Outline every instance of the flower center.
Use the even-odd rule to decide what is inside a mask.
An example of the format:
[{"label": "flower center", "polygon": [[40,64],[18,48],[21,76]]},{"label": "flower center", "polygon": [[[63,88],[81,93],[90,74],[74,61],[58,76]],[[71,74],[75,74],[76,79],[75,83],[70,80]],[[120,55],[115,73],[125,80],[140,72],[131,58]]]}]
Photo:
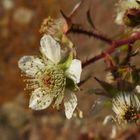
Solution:
[{"label": "flower center", "polygon": [[116,118],[119,124],[123,123],[124,122],[126,123],[131,122],[135,122],[139,119],[139,115],[137,114],[139,114],[140,104],[139,100],[135,94],[131,93],[119,93],[119,95],[115,98],[113,100],[113,111],[115,112],[116,116]]},{"label": "flower center", "polygon": [[66,85],[66,78],[65,74],[63,70],[57,66],[53,65],[54,66],[45,66],[47,67],[43,70],[40,69],[39,71],[34,78],[29,78],[24,80],[26,83],[26,88],[24,89],[30,90],[34,90],[40,88],[41,88],[42,91],[44,91],[44,93],[52,94],[55,97],[61,93],[64,93]]},{"label": "flower center", "polygon": [[133,121],[138,119],[137,114],[137,110],[133,107],[128,107],[123,117],[123,119],[127,121],[128,122]]},{"label": "flower center", "polygon": [[46,68],[44,72],[41,76],[40,82],[41,88],[42,86],[44,90],[45,88],[45,92],[46,91],[53,94],[53,95],[57,96],[59,93],[64,92],[66,82],[66,78],[64,74],[64,71],[58,67],[57,66],[53,66],[49,68]]},{"label": "flower center", "polygon": [[47,86],[51,85],[51,80],[52,80],[50,76],[46,75],[47,76],[44,76],[42,80],[43,84]]}]

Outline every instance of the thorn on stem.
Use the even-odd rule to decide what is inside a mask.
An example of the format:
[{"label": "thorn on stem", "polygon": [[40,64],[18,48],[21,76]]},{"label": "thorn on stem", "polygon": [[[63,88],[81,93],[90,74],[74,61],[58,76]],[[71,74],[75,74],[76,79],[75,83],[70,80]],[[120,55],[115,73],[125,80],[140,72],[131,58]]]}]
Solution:
[{"label": "thorn on stem", "polygon": [[87,17],[88,21],[93,28],[94,30],[95,28],[95,26],[91,18],[90,12],[89,8],[87,12]]},{"label": "thorn on stem", "polygon": [[71,18],[73,17],[71,16],[74,16],[80,7],[84,0],[82,0],[76,4],[71,12],[68,17]]}]

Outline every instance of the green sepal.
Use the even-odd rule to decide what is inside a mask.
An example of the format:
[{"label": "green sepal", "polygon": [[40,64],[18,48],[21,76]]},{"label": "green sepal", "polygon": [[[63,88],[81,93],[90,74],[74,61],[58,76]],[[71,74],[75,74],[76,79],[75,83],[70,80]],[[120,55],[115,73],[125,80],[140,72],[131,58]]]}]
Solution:
[{"label": "green sepal", "polygon": [[98,79],[95,77],[95,79],[104,89],[108,94],[107,95],[112,98],[112,97],[116,96],[119,92],[119,90],[118,89],[114,87],[110,84],[104,81],[102,81]]},{"label": "green sepal", "polygon": [[128,44],[124,45],[123,45],[116,49],[117,50],[120,52],[124,51],[128,49]]},{"label": "green sepal", "polygon": [[139,4],[140,6],[140,1],[136,0],[137,4]]},{"label": "green sepal", "polygon": [[136,84],[140,82],[139,70],[136,69],[132,71],[132,75],[134,83]]},{"label": "green sepal", "polygon": [[76,89],[77,87],[73,80],[69,78],[66,78],[66,88],[72,90]]},{"label": "green sepal", "polygon": [[139,100],[140,100],[140,93],[135,92]]},{"label": "green sepal", "polygon": [[73,58],[73,52],[71,52],[73,51],[69,52],[68,56],[67,56],[62,60],[60,61],[59,66],[61,68],[64,70],[67,70],[65,69],[69,68],[70,64],[71,65]]}]

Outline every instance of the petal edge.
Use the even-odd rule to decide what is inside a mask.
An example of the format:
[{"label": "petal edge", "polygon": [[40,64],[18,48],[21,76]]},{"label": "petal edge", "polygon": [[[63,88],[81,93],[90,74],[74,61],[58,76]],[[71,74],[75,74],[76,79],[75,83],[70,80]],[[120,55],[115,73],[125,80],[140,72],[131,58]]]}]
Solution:
[{"label": "petal edge", "polygon": [[74,80],[75,83],[79,83],[80,81],[81,74],[82,70],[82,66],[81,61],[77,59],[73,59],[71,64],[69,68],[66,70],[66,74],[70,79]]}]

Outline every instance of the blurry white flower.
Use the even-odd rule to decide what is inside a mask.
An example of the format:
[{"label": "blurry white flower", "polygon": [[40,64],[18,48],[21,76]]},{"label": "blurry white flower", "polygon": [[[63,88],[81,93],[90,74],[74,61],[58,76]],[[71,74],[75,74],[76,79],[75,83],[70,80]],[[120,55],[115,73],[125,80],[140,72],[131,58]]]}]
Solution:
[{"label": "blurry white flower", "polygon": [[14,1],[12,0],[2,0],[1,3],[2,1],[2,6],[3,6],[5,10],[11,10],[14,6]]},{"label": "blurry white flower", "polygon": [[110,136],[111,139],[115,139],[117,134],[117,129],[115,125],[113,125],[112,130]]},{"label": "blurry white flower", "polygon": [[[106,125],[110,123],[114,123],[115,122],[115,118],[111,115],[107,115],[109,116],[106,116],[103,122],[103,125]],[[111,139],[115,139],[116,137],[117,132],[117,128],[115,124],[113,124],[112,129],[110,135],[110,137]]]},{"label": "blurry white flower", "polygon": [[30,23],[34,15],[34,11],[28,8],[24,7],[19,7],[18,9],[17,7],[13,15],[13,18],[15,22],[21,25],[26,25]]},{"label": "blurry white flower", "polygon": [[133,93],[122,92],[114,98],[112,102],[113,103],[113,107],[112,108],[115,114],[116,114],[116,118],[119,124],[124,123],[132,122],[136,122],[139,118],[140,108],[140,102],[137,96]]},{"label": "blurry white flower", "polygon": [[105,125],[109,123],[114,121],[114,119],[112,115],[107,115],[104,120],[103,123],[103,125]]},{"label": "blurry white flower", "polygon": [[140,85],[137,85],[136,88],[136,90],[139,94],[140,92]]},{"label": "blurry white flower", "polygon": [[74,111],[77,105],[77,100],[76,96],[73,91],[76,87],[76,84],[80,82],[81,71],[82,71],[81,65],[81,61],[76,59],[73,59],[73,57],[70,52],[68,56],[68,57],[62,59],[60,44],[49,35],[44,35],[41,40],[40,42],[41,46],[40,51],[41,51],[41,55],[40,57],[32,56],[25,56],[20,59],[18,63],[19,68],[24,72],[29,79],[26,80],[27,84],[27,89],[31,89],[32,93],[29,104],[29,107],[35,110],[41,110],[47,108],[54,100],[54,107],[59,108],[59,106],[62,102],[64,98],[64,102],[65,112],[67,119],[71,118]]},{"label": "blurry white flower", "polygon": [[115,21],[117,24],[123,25],[124,24],[124,20],[123,22],[124,19],[124,16],[127,10],[132,8],[137,9],[139,9],[140,7],[140,3],[139,5],[140,0],[121,0],[117,3],[116,7],[116,11],[117,13]]}]

